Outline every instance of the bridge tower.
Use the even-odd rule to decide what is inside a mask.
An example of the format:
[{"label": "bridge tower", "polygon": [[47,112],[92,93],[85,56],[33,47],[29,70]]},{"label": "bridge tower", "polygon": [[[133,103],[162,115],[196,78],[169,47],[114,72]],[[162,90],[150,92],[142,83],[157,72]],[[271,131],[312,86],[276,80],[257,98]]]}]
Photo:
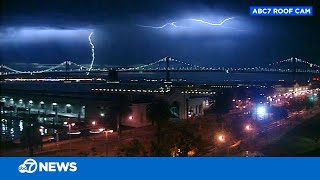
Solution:
[{"label": "bridge tower", "polygon": [[170,82],[171,81],[170,78],[170,70],[169,65],[170,57],[166,57],[165,59],[166,63],[166,82]]},{"label": "bridge tower", "polygon": [[110,69],[108,72],[108,81],[113,82],[118,82],[119,80],[118,76],[118,72],[114,69]]},{"label": "bridge tower", "polygon": [[5,69],[4,71],[4,66],[5,65],[1,64],[0,71],[0,81],[3,81],[4,79],[3,75],[4,76]]},{"label": "bridge tower", "polygon": [[296,83],[296,79],[297,67],[297,58],[292,58],[294,57],[291,58],[293,65],[293,69],[292,73],[293,83]]},{"label": "bridge tower", "polygon": [[4,66],[5,65],[1,64],[0,69],[0,74],[1,76],[4,72]]},{"label": "bridge tower", "polygon": [[69,68],[70,64],[70,61],[67,60],[66,63],[66,70],[65,68],[66,72],[66,75],[65,80],[69,80],[70,79],[70,75],[69,70],[70,72],[70,66]]}]

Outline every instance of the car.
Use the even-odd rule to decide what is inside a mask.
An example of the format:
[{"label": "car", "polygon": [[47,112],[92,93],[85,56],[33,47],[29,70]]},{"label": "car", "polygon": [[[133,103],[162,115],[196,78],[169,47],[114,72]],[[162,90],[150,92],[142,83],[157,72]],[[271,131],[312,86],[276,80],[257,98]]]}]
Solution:
[{"label": "car", "polygon": [[106,129],[104,128],[100,128],[96,129],[91,129],[89,132],[92,134],[98,134],[104,131]]},{"label": "car", "polygon": [[43,143],[50,142],[55,142],[55,137],[50,135],[51,136],[44,136],[42,137],[42,141]]},{"label": "car", "polygon": [[257,151],[247,151],[240,153],[240,156],[243,157],[262,157],[266,156],[262,153]]},{"label": "car", "polygon": [[67,133],[67,134],[72,135],[78,135],[82,133],[78,130],[72,130],[68,132]]}]

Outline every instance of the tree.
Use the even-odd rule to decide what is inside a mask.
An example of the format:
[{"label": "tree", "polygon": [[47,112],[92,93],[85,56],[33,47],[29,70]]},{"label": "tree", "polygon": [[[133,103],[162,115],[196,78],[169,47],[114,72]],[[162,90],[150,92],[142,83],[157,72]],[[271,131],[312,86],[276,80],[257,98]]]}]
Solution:
[{"label": "tree", "polygon": [[111,107],[110,108],[111,114],[115,114],[116,118],[116,127],[118,134],[118,138],[120,138],[121,134],[121,121],[123,117],[127,115],[131,112],[130,103],[127,96],[121,94],[116,96],[115,97],[113,101],[112,101],[113,103]]},{"label": "tree", "polygon": [[151,148],[151,152],[150,152],[152,156],[172,156],[177,157],[177,156],[181,157],[192,156],[199,156],[203,154],[205,150],[204,149],[204,143],[201,138],[200,136],[196,135],[196,131],[195,133],[196,128],[188,123],[183,123],[185,124],[171,124],[163,131],[163,135],[160,142],[156,143],[152,141]]},{"label": "tree", "polygon": [[288,107],[290,111],[299,111],[303,109],[304,108],[303,105],[302,100],[294,98],[295,99],[291,99],[288,104]]},{"label": "tree", "polygon": [[38,146],[42,144],[42,138],[41,134],[39,130],[40,127],[35,116],[29,116],[28,118],[28,122],[26,126],[24,128],[21,135],[21,139],[20,139],[23,145],[28,148],[29,152],[29,156],[33,156],[35,146],[37,148]]},{"label": "tree", "polygon": [[223,114],[227,114],[230,110],[232,106],[232,95],[230,91],[231,90],[224,90],[221,94],[216,97],[214,106],[212,106],[212,109],[214,113],[221,117]]},{"label": "tree", "polygon": [[220,124],[221,123],[222,128],[224,129],[224,125],[226,122],[222,119],[222,115],[227,114],[230,110],[232,107],[232,95],[230,90],[225,90],[221,92],[222,93],[218,95],[215,100],[214,106],[211,106],[211,109],[213,113],[217,115],[217,120]]},{"label": "tree", "polygon": [[147,154],[147,153],[144,147],[140,142],[139,140],[135,139],[131,141],[130,144],[121,148],[120,149],[119,155],[121,156],[130,157],[137,157],[146,156]]},{"label": "tree", "polygon": [[313,96],[310,97],[313,97],[313,98],[309,98],[305,99],[305,105],[307,110],[309,110],[313,108],[315,104],[314,102],[314,98]]},{"label": "tree", "polygon": [[162,129],[166,126],[167,126],[171,113],[170,110],[170,105],[166,102],[163,100],[158,99],[148,105],[147,110],[147,116],[150,121],[151,119],[151,121],[153,125],[156,124],[157,126],[157,142],[161,141],[160,140],[160,134]]}]

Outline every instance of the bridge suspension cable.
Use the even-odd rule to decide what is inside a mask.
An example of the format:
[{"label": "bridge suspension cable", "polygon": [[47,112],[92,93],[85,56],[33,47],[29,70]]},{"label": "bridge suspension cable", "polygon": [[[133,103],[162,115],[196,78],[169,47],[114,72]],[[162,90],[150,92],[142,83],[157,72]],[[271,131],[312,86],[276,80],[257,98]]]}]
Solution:
[{"label": "bridge suspension cable", "polygon": [[5,65],[2,65],[2,67],[8,70],[18,73],[25,73],[22,71],[16,70]]},{"label": "bridge suspension cable", "polygon": [[155,62],[144,65],[138,66],[139,67],[134,67],[126,69],[124,70],[136,70],[143,69],[147,67],[152,66],[163,61],[165,61],[165,58],[163,58]]},{"label": "bridge suspension cable", "polygon": [[[290,72],[290,68],[287,66],[285,66],[285,63],[300,63],[304,64],[309,65],[310,69],[302,69],[298,72],[311,72],[320,73],[320,67],[319,65],[297,58],[292,57],[287,59],[275,62],[262,67],[261,66],[257,67],[237,68],[229,67],[231,68],[219,67],[207,67],[195,65],[190,63],[171,58],[169,58],[169,62],[173,62],[169,68],[169,70],[180,70],[184,71],[186,70],[205,71],[207,70],[212,71],[219,70],[217,71],[235,72],[239,71],[262,72]],[[22,73],[38,73],[51,72],[56,69],[61,68],[65,66],[67,62],[70,63],[67,65],[73,65],[80,68],[77,70],[86,72],[89,68],[71,61],[64,61],[64,62],[54,66],[47,69],[35,71],[23,71],[14,69],[5,65],[2,65],[2,68],[13,72],[17,74]],[[118,71],[127,71],[148,70],[165,70],[165,64],[162,63],[166,61],[166,57],[151,63],[129,68],[119,68]],[[163,67],[160,68],[161,63]],[[314,69],[318,67],[319,69]],[[101,70],[97,69],[99,71]]]},{"label": "bridge suspension cable", "polygon": [[67,61],[62,62],[64,63],[60,63],[60,64],[50,68],[44,70],[38,71],[33,71],[36,73],[48,72],[60,67],[64,66],[65,65]]}]

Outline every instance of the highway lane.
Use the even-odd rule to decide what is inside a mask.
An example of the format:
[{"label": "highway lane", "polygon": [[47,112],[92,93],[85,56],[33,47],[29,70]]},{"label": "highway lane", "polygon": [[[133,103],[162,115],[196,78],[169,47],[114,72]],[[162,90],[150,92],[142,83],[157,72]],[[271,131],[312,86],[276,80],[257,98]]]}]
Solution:
[{"label": "highway lane", "polygon": [[[86,151],[93,147],[105,147],[106,140],[110,146],[117,146],[124,143],[129,142],[135,138],[139,139],[143,138],[148,139],[149,137],[153,137],[154,133],[154,127],[149,126],[149,127],[138,128],[129,130],[123,131],[120,139],[118,139],[118,133],[114,132],[115,133],[108,133],[108,141],[107,141],[105,133],[95,134],[85,137],[78,138],[56,142],[48,143],[43,145],[42,149],[35,150],[34,155],[36,156],[40,156],[49,152],[60,151],[71,149],[73,151]],[[28,152],[26,148],[18,150],[3,153],[2,156],[28,156]],[[65,153],[70,156],[75,156],[74,153]]]},{"label": "highway lane", "polygon": [[[311,113],[305,111],[297,115],[293,115],[288,118],[283,119],[263,124],[263,128],[259,128],[254,132],[253,136],[247,136],[234,141],[219,147],[212,145],[207,148],[207,152],[206,156],[234,156],[244,149],[247,151],[256,151],[280,138],[289,131],[297,125],[303,122],[303,119],[307,119],[320,113],[319,108]],[[242,149],[236,149],[240,147]]]}]

